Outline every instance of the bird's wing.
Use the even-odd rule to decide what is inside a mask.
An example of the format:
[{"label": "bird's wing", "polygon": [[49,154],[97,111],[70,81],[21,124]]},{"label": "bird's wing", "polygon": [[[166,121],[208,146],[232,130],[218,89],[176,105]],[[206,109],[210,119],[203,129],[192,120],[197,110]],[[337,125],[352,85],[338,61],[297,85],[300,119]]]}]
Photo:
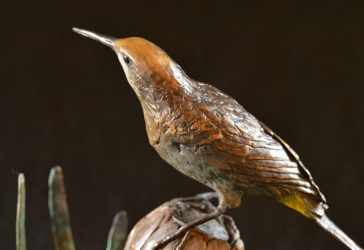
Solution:
[{"label": "bird's wing", "polygon": [[317,185],[314,181],[311,174],[301,161],[298,154],[281,138],[270,129],[270,128],[260,121],[259,122],[260,124],[263,128],[266,133],[270,135],[281,144],[288,154],[290,154],[294,159],[297,163],[299,168],[306,178],[310,182],[314,189],[316,189],[321,201],[326,204],[326,199],[324,196],[320,191],[319,187]]},{"label": "bird's wing", "polygon": [[[204,127],[209,129],[208,136],[196,136],[197,148],[196,152],[201,158],[205,162],[216,169],[230,175],[230,178],[235,179],[237,184],[251,186],[276,188],[283,192],[297,191],[301,193],[305,193],[317,198],[325,203],[325,199],[312,179],[311,175],[300,161],[298,156],[280,137],[276,135],[266,126],[248,112],[232,98],[224,94],[211,86],[202,86],[209,89],[203,93],[209,93],[206,98],[200,97],[197,107],[201,112],[205,120],[205,126],[200,126],[199,134],[204,134]],[[277,198],[281,195],[273,194],[277,196]]]}]

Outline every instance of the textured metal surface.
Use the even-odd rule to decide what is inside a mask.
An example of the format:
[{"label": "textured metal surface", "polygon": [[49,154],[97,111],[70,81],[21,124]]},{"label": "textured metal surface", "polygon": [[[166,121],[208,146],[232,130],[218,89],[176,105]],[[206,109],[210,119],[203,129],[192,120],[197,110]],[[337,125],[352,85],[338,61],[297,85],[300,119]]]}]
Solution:
[{"label": "textured metal surface", "polygon": [[[128,237],[125,250],[133,249],[138,250],[147,250],[152,249],[155,243],[163,239],[172,233],[176,232],[182,225],[195,220],[203,216],[212,212],[216,209],[211,202],[203,197],[197,196],[196,197],[175,199],[169,202],[164,203],[139,221],[134,227]],[[240,233],[231,217],[222,214],[222,216],[191,229],[182,235],[163,247],[163,249],[175,250],[179,249],[192,250],[196,249],[207,250],[244,250],[244,245],[240,237]]]},{"label": "textured metal surface", "polygon": [[[116,40],[112,47],[117,54],[129,82],[140,100],[143,110],[149,141],[161,157],[182,173],[208,186],[218,193],[220,204],[214,213],[201,218],[194,223],[189,223],[185,227],[165,241],[172,239],[192,227],[226,211],[240,206],[242,195],[268,197],[274,199],[317,221],[324,216],[324,212],[328,208],[325,198],[314,181],[310,173],[301,162],[297,154],[280,137],[276,135],[266,126],[259,121],[232,98],[210,85],[189,78],[181,68],[161,49],[145,39],[135,37]],[[341,238],[329,227],[323,227],[350,247],[360,249],[358,246]],[[102,42],[104,37],[87,31],[87,36]],[[86,35],[77,28],[76,32]]]}]

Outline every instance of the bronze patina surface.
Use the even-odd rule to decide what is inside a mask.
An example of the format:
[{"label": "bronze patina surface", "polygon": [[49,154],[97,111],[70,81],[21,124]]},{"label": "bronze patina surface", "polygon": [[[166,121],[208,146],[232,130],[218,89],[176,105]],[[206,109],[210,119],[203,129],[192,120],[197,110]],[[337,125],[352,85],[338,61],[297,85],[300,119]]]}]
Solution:
[{"label": "bronze patina surface", "polygon": [[247,111],[231,97],[210,85],[192,79],[161,49],[152,43],[142,38],[135,37],[122,39],[117,39],[78,29],[73,29],[78,33],[99,41],[110,47],[116,52],[121,63],[129,83],[137,95],[142,105],[149,141],[162,158],[182,173],[208,186],[217,192],[219,199],[219,205],[215,211],[183,226],[178,231],[155,246],[160,246],[177,237],[191,228],[216,217],[229,210],[240,207],[242,195],[267,197],[280,202],[292,208],[313,220],[350,248],[357,249],[362,249],[355,243],[327,218],[324,211],[328,208],[325,198],[314,181],[310,173],[301,162],[297,154],[276,134]]},{"label": "bronze patina surface", "polygon": [[[141,219],[134,227],[128,237],[125,247],[125,249],[134,249],[145,250],[152,249],[155,243],[163,239],[178,230],[180,226],[186,224],[214,211],[216,209],[208,199],[212,198],[208,193],[189,198],[178,198],[165,203],[160,206]],[[185,235],[181,235],[169,243],[164,245],[162,249],[169,250],[193,250],[197,249],[202,250],[244,250],[244,244],[240,237],[240,233],[231,217],[222,214],[221,216],[207,222],[195,228],[190,229]]]}]

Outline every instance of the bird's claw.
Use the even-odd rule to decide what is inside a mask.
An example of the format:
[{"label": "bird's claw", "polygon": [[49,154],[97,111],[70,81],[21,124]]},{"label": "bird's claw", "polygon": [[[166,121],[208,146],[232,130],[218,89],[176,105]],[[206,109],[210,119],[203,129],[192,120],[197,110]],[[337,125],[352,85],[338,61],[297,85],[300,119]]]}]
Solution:
[{"label": "bird's claw", "polygon": [[153,250],[156,250],[160,248],[161,247],[162,247],[171,240],[171,237],[169,236],[164,239],[154,244],[156,245],[153,246]]},{"label": "bird's claw", "polygon": [[195,196],[198,199],[203,199],[210,200],[214,198],[218,198],[218,194],[215,192],[205,192],[207,193],[202,193]]},{"label": "bird's claw", "polygon": [[160,241],[156,243],[155,244],[152,249],[152,250],[156,250],[160,248],[162,245],[161,246],[162,241]]},{"label": "bird's claw", "polygon": [[154,244],[156,245],[153,246],[153,250],[155,250],[159,249],[167,244],[172,241],[176,239],[189,228],[187,228],[184,226],[183,225],[178,231],[166,237],[162,240]]},{"label": "bird's claw", "polygon": [[210,200],[214,198],[218,198],[218,194],[215,192],[205,192],[207,193],[202,193],[195,196],[190,197],[178,198],[173,199],[171,202],[186,202],[197,201],[206,200]]}]

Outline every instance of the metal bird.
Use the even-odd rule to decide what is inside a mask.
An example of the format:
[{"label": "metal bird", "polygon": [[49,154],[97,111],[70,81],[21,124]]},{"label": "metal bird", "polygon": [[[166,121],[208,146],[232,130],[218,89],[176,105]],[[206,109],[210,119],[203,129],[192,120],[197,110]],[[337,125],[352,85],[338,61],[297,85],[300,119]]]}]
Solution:
[{"label": "metal bird", "polygon": [[269,197],[288,206],[314,221],[351,249],[362,249],[324,215],[328,207],[325,198],[314,181],[310,173],[290,146],[265,125],[248,112],[235,100],[211,85],[194,80],[187,76],[180,66],[169,57],[161,48],[142,38],[135,37],[118,39],[75,28],[75,32],[103,43],[115,51],[124,70],[127,79],[140,101],[142,106],[149,142],[162,158],[179,171],[213,189],[218,194],[219,204],[216,210],[192,223],[182,226],[179,231],[156,244],[156,248],[161,246],[181,235],[189,229],[219,216],[229,210],[240,207],[242,196]]}]

